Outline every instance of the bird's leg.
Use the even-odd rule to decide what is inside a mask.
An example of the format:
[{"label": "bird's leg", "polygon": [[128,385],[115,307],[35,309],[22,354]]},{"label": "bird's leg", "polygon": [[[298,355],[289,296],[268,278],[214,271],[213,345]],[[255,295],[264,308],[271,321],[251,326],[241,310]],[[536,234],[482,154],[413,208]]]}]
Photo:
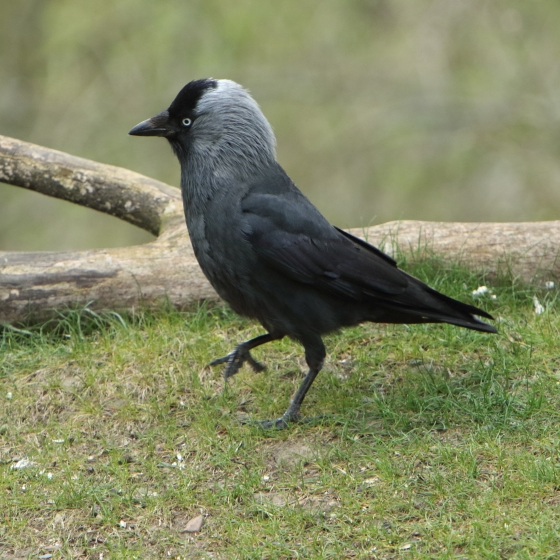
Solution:
[{"label": "bird's leg", "polygon": [[289,423],[301,421],[300,415],[299,413],[301,405],[307,392],[321,368],[317,369],[309,369],[309,370],[300,386],[291,401],[285,413],[278,419],[270,421],[263,421],[258,424],[265,429],[272,428],[283,429],[287,427]]},{"label": "bird's leg", "polygon": [[225,380],[236,374],[243,364],[247,362],[255,372],[261,372],[266,368],[254,359],[250,354],[250,350],[256,347],[276,339],[280,337],[267,333],[240,344],[228,355],[214,360],[208,365],[213,366],[226,363],[227,365],[224,371],[224,376]]},{"label": "bird's leg", "polygon": [[292,398],[288,407],[283,416],[275,420],[260,422],[260,426],[264,428],[273,428],[282,429],[287,427],[290,422],[295,422],[302,421],[299,412],[305,396],[323,365],[326,352],[321,338],[318,336],[311,341],[304,341],[306,359],[309,370],[298,389]]}]

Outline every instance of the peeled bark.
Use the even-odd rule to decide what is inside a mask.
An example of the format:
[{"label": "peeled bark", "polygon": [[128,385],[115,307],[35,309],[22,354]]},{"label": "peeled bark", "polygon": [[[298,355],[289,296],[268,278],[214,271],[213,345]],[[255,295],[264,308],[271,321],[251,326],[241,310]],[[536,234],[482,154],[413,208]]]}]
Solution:
[{"label": "peeled bark", "polygon": [[[174,306],[181,309],[196,301],[218,297],[203,275],[196,261],[184,223],[180,190],[125,169],[94,162],[24,142],[0,136],[0,181],[33,190],[107,213],[136,225],[158,236],[155,241],[139,246],[100,250],[49,252],[0,252],[0,322],[13,323],[52,316],[57,310],[87,305],[94,310],[131,310],[140,306],[154,308],[166,299]],[[400,221],[350,231],[394,255],[398,252],[414,260],[431,256],[461,264],[491,277],[507,271],[525,281],[557,279],[560,275],[560,221],[525,223],[451,223]]]}]

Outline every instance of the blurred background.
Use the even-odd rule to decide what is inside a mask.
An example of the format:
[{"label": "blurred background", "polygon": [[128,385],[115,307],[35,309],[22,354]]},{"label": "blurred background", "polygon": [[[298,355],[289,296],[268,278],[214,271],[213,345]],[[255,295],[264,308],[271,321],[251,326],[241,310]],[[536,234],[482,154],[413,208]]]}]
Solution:
[{"label": "blurred background", "polygon": [[[263,2],[258,0],[169,0],[160,3],[149,0],[0,0],[0,134],[6,135],[140,172],[178,187],[180,169],[165,140],[127,137],[129,128],[165,108],[188,80],[204,77],[232,78],[251,90],[277,134],[279,161],[299,186],[334,224],[344,227],[357,227],[398,219],[457,221],[510,221],[559,219],[560,215],[560,2],[556,0],[423,0],[340,0]],[[0,183],[0,250],[52,250],[117,246],[143,242],[152,236],[114,218]]]}]

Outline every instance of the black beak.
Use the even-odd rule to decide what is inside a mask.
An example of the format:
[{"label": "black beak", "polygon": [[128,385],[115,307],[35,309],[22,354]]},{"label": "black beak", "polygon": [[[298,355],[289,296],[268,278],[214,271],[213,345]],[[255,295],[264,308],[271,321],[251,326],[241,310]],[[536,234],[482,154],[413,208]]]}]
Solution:
[{"label": "black beak", "polygon": [[152,136],[169,137],[175,134],[176,131],[172,128],[169,118],[169,112],[166,110],[140,123],[130,130],[128,134],[130,135],[143,136]]}]

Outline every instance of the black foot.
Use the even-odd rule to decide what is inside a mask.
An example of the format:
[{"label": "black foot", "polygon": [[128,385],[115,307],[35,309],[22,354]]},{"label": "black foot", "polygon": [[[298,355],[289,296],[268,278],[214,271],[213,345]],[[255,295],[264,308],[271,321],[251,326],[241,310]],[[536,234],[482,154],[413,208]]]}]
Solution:
[{"label": "black foot", "polygon": [[235,350],[226,356],[213,360],[208,366],[215,366],[227,363],[223,376],[226,380],[230,377],[236,374],[246,361],[256,373],[264,371],[265,367],[251,356],[250,351],[241,345],[239,345]]},{"label": "black foot", "polygon": [[275,420],[270,420],[260,421],[254,422],[255,425],[264,429],[284,429],[288,427],[290,423],[297,423],[301,421],[299,415],[287,420],[284,416],[283,416]]},{"label": "black foot", "polygon": [[251,425],[265,429],[285,429],[291,424],[297,423],[298,424],[311,424],[319,421],[329,416],[330,415],[321,415],[310,417],[302,417],[297,415],[287,419],[285,415],[275,420],[255,421],[248,420],[241,423]]}]

